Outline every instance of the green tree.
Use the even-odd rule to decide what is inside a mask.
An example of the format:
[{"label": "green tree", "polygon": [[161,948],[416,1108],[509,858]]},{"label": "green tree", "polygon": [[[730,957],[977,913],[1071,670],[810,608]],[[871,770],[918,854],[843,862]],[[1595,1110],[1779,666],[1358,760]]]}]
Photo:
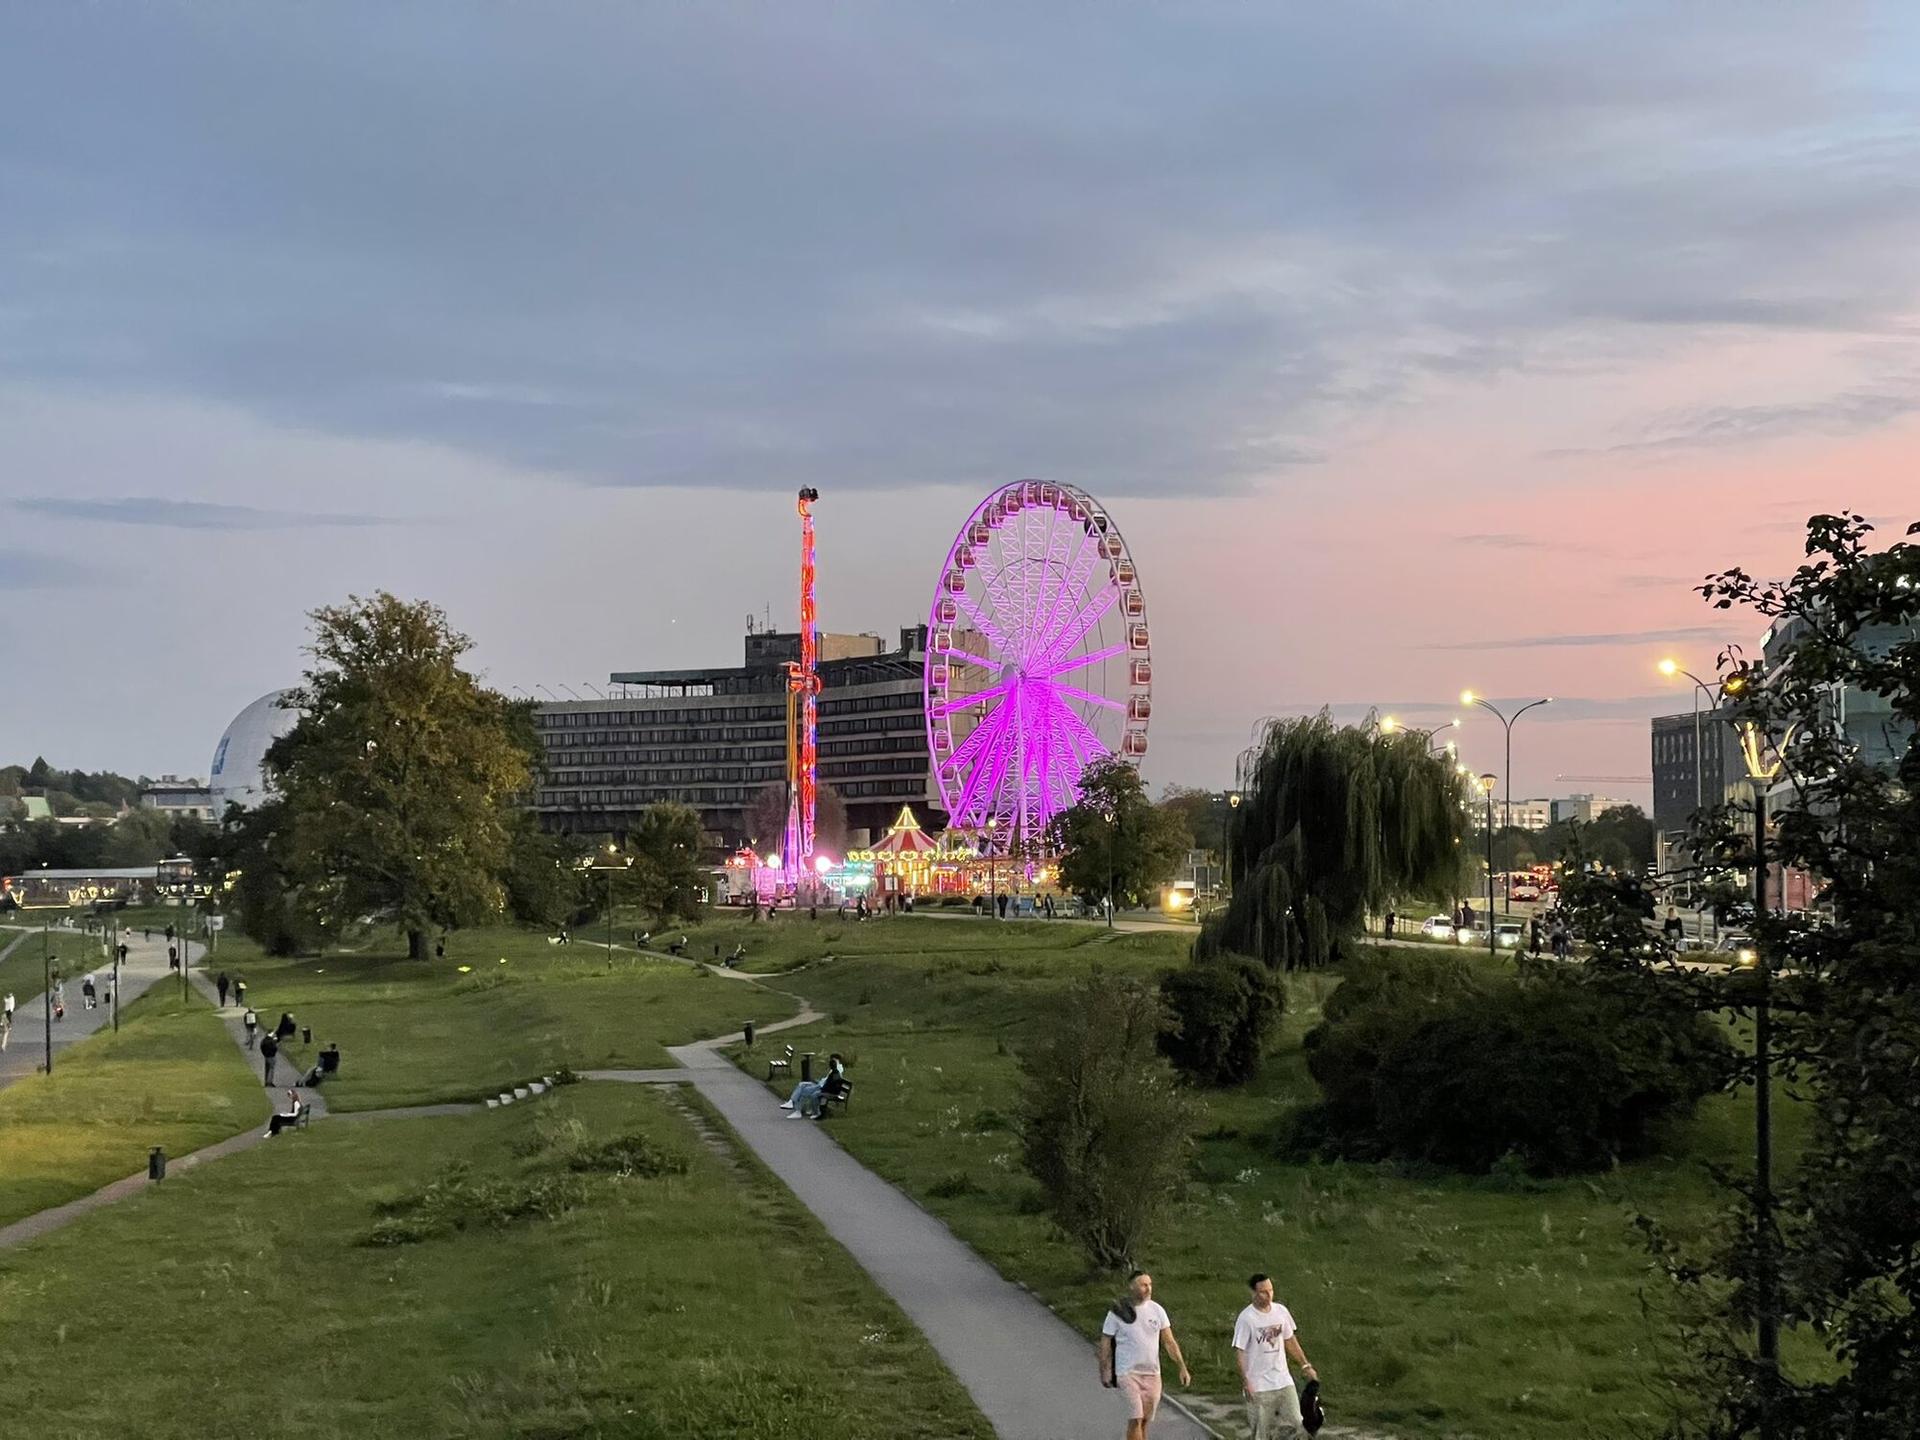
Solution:
[{"label": "green tree", "polygon": [[1082,776],[1079,802],[1053,817],[1045,841],[1058,858],[1062,888],[1091,901],[1111,896],[1117,905],[1147,897],[1176,875],[1192,838],[1179,816],[1150,803],[1135,767],[1117,757],[1106,757],[1088,765]]},{"label": "green tree", "polygon": [[1226,826],[1231,807],[1224,795],[1192,787],[1169,785],[1164,788],[1157,804],[1159,808],[1178,816],[1192,837],[1193,846],[1217,857],[1224,848]]},{"label": "green tree", "polygon": [[1252,785],[1232,818],[1231,902],[1207,921],[1196,945],[1196,956],[1238,952],[1290,970],[1331,964],[1359,934],[1367,913],[1383,911],[1400,897],[1457,894],[1465,832],[1461,783],[1452,766],[1430,755],[1425,738],[1409,733],[1381,734],[1376,726],[1336,727],[1325,714],[1270,723],[1254,766]]},{"label": "green tree", "polygon": [[702,830],[699,813],[685,804],[666,802],[648,807],[631,838],[633,852],[632,887],[638,902],[661,919],[691,919],[699,913],[699,888],[703,879],[701,860]]},{"label": "green tree", "polygon": [[1184,1184],[1198,1108],[1155,1049],[1166,1018],[1153,991],[1136,980],[1094,971],[1053,1007],[1038,1043],[1020,1059],[1023,1079],[1018,1123],[1024,1161],[1062,1231],[1082,1246],[1095,1265],[1109,1270],[1126,1268]]},{"label": "green tree", "polygon": [[504,910],[516,802],[531,786],[536,764],[518,707],[480,684],[459,663],[471,645],[435,606],[382,593],[313,612],[312,667],[287,703],[301,712],[300,722],[267,752],[267,769],[284,802],[286,867],[331,921],[373,914],[389,920],[407,936],[410,957],[426,957],[431,931],[487,921]]},{"label": "green tree", "polygon": [[591,874],[584,868],[588,860],[587,847],[574,836],[543,833],[533,815],[523,812],[511,824],[507,865],[503,877],[508,909],[515,919],[552,929],[577,923],[588,911]]},{"label": "green tree", "polygon": [[[1783,767],[1764,800],[1769,812],[1768,863],[1804,870],[1820,888],[1816,915],[1770,911],[1754,923],[1751,938],[1776,992],[1777,1059],[1792,1073],[1811,1113],[1811,1136],[1766,1226],[1754,1221],[1754,1184],[1733,1182],[1748,1204],[1716,1253],[1704,1259],[1664,1249],[1696,1321],[1696,1354],[1678,1384],[1696,1402],[1669,1425],[1669,1435],[1729,1440],[1761,1433],[1760,1409],[1769,1398],[1771,1436],[1898,1440],[1920,1435],[1920,1256],[1920,1105],[1915,1104],[1915,1056],[1920,1054],[1920,579],[1920,545],[1909,540],[1875,551],[1869,523],[1853,514],[1809,519],[1804,562],[1787,580],[1761,581],[1736,568],[1706,580],[1700,591],[1715,608],[1750,610],[1779,640],[1764,663],[1730,651],[1723,659],[1722,691],[1732,719]],[[1826,1353],[1820,1360],[1776,1377],[1746,1344],[1759,1317],[1768,1311]],[[1704,825],[1697,849],[1714,867],[1754,866],[1751,814],[1723,812]],[[1842,724],[1841,696],[1883,711],[1871,734]]]}]

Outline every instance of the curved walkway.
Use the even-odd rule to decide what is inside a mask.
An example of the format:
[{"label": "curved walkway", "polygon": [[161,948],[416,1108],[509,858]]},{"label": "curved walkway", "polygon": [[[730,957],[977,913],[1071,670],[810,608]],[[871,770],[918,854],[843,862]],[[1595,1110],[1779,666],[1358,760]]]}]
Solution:
[{"label": "curved walkway", "polygon": [[[719,1053],[736,1034],[668,1049],[679,1069],[588,1070],[583,1078],[605,1082],[692,1085],[921,1330],[1003,1440],[1109,1440],[1124,1428],[1124,1411],[1116,1393],[1098,1385],[1094,1346],[1027,1291],[1008,1281],[937,1219],[846,1153],[819,1124],[789,1123],[763,1086]],[[138,1192],[149,1182],[143,1172],[81,1198],[0,1228],[0,1249],[19,1245]],[[259,1125],[171,1163],[173,1172],[189,1169],[260,1144],[267,1134]],[[1158,1440],[1196,1440],[1216,1434],[1168,1399],[1153,1429]],[[361,1120],[475,1112],[479,1105],[434,1105],[355,1113],[337,1118]],[[801,1013],[758,1029],[763,1036],[824,1019],[803,1001]],[[223,1018],[249,1066],[258,1066],[257,1052],[247,1052],[237,1010],[229,1006]],[[706,965],[716,973],[758,985],[761,978]],[[307,1090],[316,1120],[327,1114],[323,1098]],[[212,983],[196,972],[192,981],[211,997]]]}]

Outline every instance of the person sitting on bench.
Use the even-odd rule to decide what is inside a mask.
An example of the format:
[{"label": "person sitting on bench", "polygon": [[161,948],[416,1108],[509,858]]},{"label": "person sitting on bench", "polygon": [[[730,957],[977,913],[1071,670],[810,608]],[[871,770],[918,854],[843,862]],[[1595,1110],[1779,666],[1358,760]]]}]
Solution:
[{"label": "person sitting on bench", "polygon": [[339,1045],[335,1041],[318,1054],[315,1064],[309,1071],[303,1082],[308,1088],[317,1088],[322,1082],[338,1073],[340,1061]]},{"label": "person sitting on bench", "polygon": [[745,944],[737,943],[735,949],[723,962],[726,968],[733,969],[738,968],[746,957]]},{"label": "person sitting on bench", "polygon": [[292,1127],[298,1124],[306,1107],[300,1099],[297,1088],[289,1088],[288,1093],[288,1111],[278,1112],[271,1116],[268,1138],[276,1137],[281,1130]]},{"label": "person sitting on bench", "polygon": [[682,935],[669,946],[669,951],[672,956],[678,957],[684,955],[688,942],[688,936]]},{"label": "person sitting on bench", "polygon": [[808,1118],[817,1119],[821,1118],[827,1098],[842,1093],[846,1087],[845,1066],[842,1057],[836,1052],[829,1057],[826,1075],[819,1081],[802,1081],[781,1108],[790,1110],[789,1119]]}]

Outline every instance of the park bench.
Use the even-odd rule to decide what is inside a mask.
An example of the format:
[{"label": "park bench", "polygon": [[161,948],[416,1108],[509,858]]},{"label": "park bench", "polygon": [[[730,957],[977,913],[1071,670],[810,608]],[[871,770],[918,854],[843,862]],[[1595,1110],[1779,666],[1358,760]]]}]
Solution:
[{"label": "park bench", "polygon": [[300,1101],[291,1113],[277,1112],[270,1119],[269,1137],[276,1136],[282,1129],[293,1128],[304,1130],[310,1127],[311,1106],[308,1102]]},{"label": "park bench", "polygon": [[777,1073],[785,1073],[791,1076],[793,1069],[794,1047],[790,1043],[784,1047],[784,1058],[770,1058],[768,1062],[768,1071],[767,1078],[770,1082]]},{"label": "park bench", "polygon": [[688,942],[687,937],[683,935],[669,945],[669,954],[675,957],[680,957],[684,955]]},{"label": "park bench", "polygon": [[822,1092],[821,1099],[821,1115],[823,1120],[835,1104],[845,1109],[850,1098],[854,1082],[843,1077],[841,1088],[838,1093]]}]

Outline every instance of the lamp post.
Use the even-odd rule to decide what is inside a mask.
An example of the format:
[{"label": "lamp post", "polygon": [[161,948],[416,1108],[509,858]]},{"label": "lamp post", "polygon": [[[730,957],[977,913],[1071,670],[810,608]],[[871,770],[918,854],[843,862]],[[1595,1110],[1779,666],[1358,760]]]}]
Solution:
[{"label": "lamp post", "polygon": [[[1237,818],[1237,811],[1242,802],[1243,797],[1237,790],[1228,794],[1229,815],[1226,824],[1224,840],[1224,856],[1225,862],[1221,887],[1217,887],[1213,903],[1217,905],[1217,890],[1231,884],[1231,850],[1234,826]],[[1209,914],[1212,907],[1210,903]]]},{"label": "lamp post", "polygon": [[989,817],[987,821],[988,833],[986,847],[989,864],[990,890],[989,918],[999,919],[999,914],[997,903],[997,857],[994,850],[994,833],[997,828],[997,817]]},{"label": "lamp post", "polygon": [[52,1029],[53,986],[51,956],[50,922],[43,922],[43,974],[44,978],[43,1011],[45,1073],[50,1076],[53,1070]]},{"label": "lamp post", "polygon": [[[1759,1435],[1766,1440],[1773,1434],[1771,1409],[1779,1370],[1778,1321],[1776,1310],[1777,1261],[1774,1252],[1773,1224],[1771,1106],[1771,956],[1765,954],[1756,934],[1754,947],[1739,957],[1743,966],[1752,966],[1758,978],[1754,1011],[1755,1141],[1754,1219],[1758,1253],[1756,1257],[1756,1348],[1761,1365]],[[1776,745],[1753,722],[1740,727],[1741,753],[1754,794],[1754,864],[1752,893],[1755,931],[1766,910],[1767,787],[1784,769],[1783,749],[1793,736],[1791,727]],[[1737,695],[1748,689],[1743,677],[1734,677],[1722,689]]]},{"label": "lamp post", "polygon": [[1434,756],[1451,747],[1451,742],[1444,744],[1435,743],[1433,737],[1442,731],[1459,725],[1459,719],[1451,719],[1441,725],[1429,728],[1412,727],[1401,724],[1396,717],[1389,715],[1380,720],[1379,729],[1382,734],[1407,733],[1421,736],[1428,744],[1428,754]]},{"label": "lamp post", "polygon": [[[1506,792],[1505,797],[1505,827],[1511,829],[1512,728],[1515,722],[1530,709],[1550,703],[1553,697],[1546,697],[1526,703],[1509,716],[1470,689],[1461,694],[1461,704],[1478,706],[1495,715],[1502,723],[1505,733]],[[1506,911],[1511,914],[1512,904],[1511,884],[1509,880],[1506,897]]]},{"label": "lamp post", "polygon": [[1696,790],[1695,816],[1704,808],[1704,758],[1700,700],[1703,693],[1707,696],[1710,703],[1716,703],[1713,691],[1702,679],[1670,658],[1662,660],[1657,667],[1662,674],[1670,678],[1682,674],[1693,684],[1693,724],[1694,736],[1693,767],[1695,772]]},{"label": "lamp post", "polygon": [[590,867],[605,874],[607,883],[607,893],[605,917],[606,948],[608,964],[612,965],[614,955],[613,938],[614,890],[614,876],[620,871],[631,868],[633,858],[616,859],[619,847],[610,839],[604,853],[606,858]]},{"label": "lamp post", "polygon": [[1493,852],[1493,789],[1498,777],[1491,773],[1484,773],[1478,777],[1485,799],[1486,848],[1487,862],[1487,913],[1488,939],[1490,958],[1496,954],[1496,933],[1493,918],[1494,909]]}]

